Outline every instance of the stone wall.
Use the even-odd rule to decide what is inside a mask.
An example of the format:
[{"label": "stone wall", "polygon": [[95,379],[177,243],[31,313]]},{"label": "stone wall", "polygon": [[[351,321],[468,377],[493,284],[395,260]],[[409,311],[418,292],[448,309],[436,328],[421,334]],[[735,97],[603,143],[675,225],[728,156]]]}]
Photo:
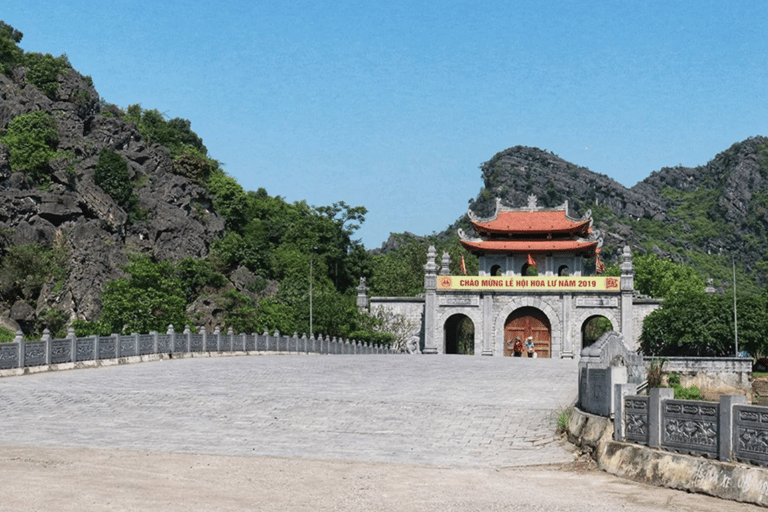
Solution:
[{"label": "stone wall", "polygon": [[[671,357],[666,359],[663,368],[666,375],[673,372],[680,375],[680,384],[685,387],[696,386],[701,390],[704,398],[717,400],[720,395],[743,394],[747,396],[747,401],[751,402],[753,398],[752,383],[752,360],[748,358],[729,358]],[[650,364],[651,358],[645,358],[646,364]]]}]

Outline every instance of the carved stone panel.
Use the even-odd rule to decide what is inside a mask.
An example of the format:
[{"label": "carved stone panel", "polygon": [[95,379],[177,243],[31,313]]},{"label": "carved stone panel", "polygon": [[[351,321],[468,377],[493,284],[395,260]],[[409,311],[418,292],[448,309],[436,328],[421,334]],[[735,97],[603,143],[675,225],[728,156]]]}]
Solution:
[{"label": "carved stone panel", "polygon": [[32,366],[45,365],[46,361],[46,355],[45,342],[39,341],[37,342],[27,342],[25,345],[25,355],[24,362],[25,366]]},{"label": "carved stone panel", "polygon": [[18,343],[5,343],[0,345],[0,369],[9,369],[18,367],[19,363],[18,357],[19,355],[19,348]]},{"label": "carved stone panel", "polygon": [[204,351],[204,342],[202,334],[193,334],[190,338],[191,352],[200,352]]},{"label": "carved stone panel", "polygon": [[688,453],[703,455],[714,458],[718,457],[719,442],[718,438],[719,404],[708,402],[672,400],[663,401],[662,412],[662,447],[673,450]]},{"label": "carved stone panel", "polygon": [[736,458],[743,462],[768,466],[768,408],[745,405],[735,405],[734,412],[733,446]]},{"label": "carved stone panel", "polygon": [[628,396],[624,398],[625,430],[625,436],[628,441],[646,445],[648,444],[649,428],[649,411],[648,406],[649,400],[649,396]]},{"label": "carved stone panel", "polygon": [[618,297],[577,297],[575,302],[576,306],[581,308],[585,307],[602,308],[619,308],[619,301]]},{"label": "carved stone panel", "polygon": [[158,335],[158,353],[167,353],[172,352],[171,339],[171,335],[165,334],[161,334],[163,335]]},{"label": "carved stone panel", "polygon": [[90,337],[88,338],[78,338],[76,345],[76,361],[86,361],[95,359],[95,339]]},{"label": "carved stone panel", "polygon": [[120,336],[119,339],[120,347],[120,351],[121,357],[126,357],[138,355],[136,351],[136,345],[134,336],[128,335],[126,336]]},{"label": "carved stone panel", "polygon": [[480,298],[476,295],[471,296],[467,295],[454,296],[448,295],[440,295],[438,298],[438,306],[449,307],[453,306],[458,307],[480,307]]},{"label": "carved stone panel", "polygon": [[99,350],[98,359],[110,359],[116,357],[116,342],[114,337],[99,337]]},{"label": "carved stone panel", "polygon": [[71,352],[71,340],[67,339],[59,339],[51,341],[51,362],[54,364],[70,362],[72,361]]}]

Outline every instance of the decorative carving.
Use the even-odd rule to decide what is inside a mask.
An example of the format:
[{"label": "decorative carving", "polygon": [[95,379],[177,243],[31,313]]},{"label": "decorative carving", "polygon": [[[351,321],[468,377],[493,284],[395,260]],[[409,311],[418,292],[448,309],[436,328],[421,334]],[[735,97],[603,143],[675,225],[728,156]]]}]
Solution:
[{"label": "decorative carving", "polygon": [[664,432],[666,441],[688,445],[711,447],[717,446],[717,423],[710,421],[674,418],[664,421]]},{"label": "decorative carving", "polygon": [[528,196],[528,209],[532,210],[536,210],[537,208],[537,196],[536,196],[532,194]]},{"label": "decorative carving", "polygon": [[640,437],[646,438],[648,434],[648,424],[646,415],[638,414],[626,414],[626,423],[625,428],[627,436]]}]

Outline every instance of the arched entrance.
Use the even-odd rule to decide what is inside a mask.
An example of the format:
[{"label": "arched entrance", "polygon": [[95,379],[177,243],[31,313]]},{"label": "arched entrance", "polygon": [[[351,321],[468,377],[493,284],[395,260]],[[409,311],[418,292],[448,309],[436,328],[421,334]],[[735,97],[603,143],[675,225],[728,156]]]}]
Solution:
[{"label": "arched entrance", "polygon": [[474,355],[474,324],[468,316],[461,314],[456,314],[449,317],[446,321],[444,325],[445,354],[455,354]]},{"label": "arched entrance", "polygon": [[612,322],[606,317],[599,315],[588,317],[581,326],[581,334],[582,348],[590,346],[605,333],[613,330]]},{"label": "arched entrance", "polygon": [[518,336],[524,343],[531,336],[534,345],[534,349],[538,357],[543,358],[549,358],[551,355],[551,325],[547,317],[541,310],[531,307],[523,307],[512,312],[507,319],[505,326],[505,356],[513,356],[512,349],[515,340]]}]

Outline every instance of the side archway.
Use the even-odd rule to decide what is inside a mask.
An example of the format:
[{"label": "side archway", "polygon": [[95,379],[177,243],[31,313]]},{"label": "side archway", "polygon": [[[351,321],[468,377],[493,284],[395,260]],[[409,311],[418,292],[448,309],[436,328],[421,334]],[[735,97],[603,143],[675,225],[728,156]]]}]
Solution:
[{"label": "side archway", "polygon": [[475,325],[471,318],[463,314],[454,314],[445,321],[444,326],[445,354],[451,354],[474,355],[475,333]]},{"label": "side archway", "polygon": [[590,346],[596,341],[605,333],[614,330],[614,327],[612,323],[607,317],[600,315],[595,315],[586,319],[581,325],[581,344],[582,348]]},{"label": "side archway", "polygon": [[620,332],[621,324],[616,315],[617,311],[609,309],[593,309],[585,311],[574,319],[571,335],[574,341],[576,354],[587,345],[584,345],[584,327],[592,318],[603,318],[610,322],[612,330]]}]

